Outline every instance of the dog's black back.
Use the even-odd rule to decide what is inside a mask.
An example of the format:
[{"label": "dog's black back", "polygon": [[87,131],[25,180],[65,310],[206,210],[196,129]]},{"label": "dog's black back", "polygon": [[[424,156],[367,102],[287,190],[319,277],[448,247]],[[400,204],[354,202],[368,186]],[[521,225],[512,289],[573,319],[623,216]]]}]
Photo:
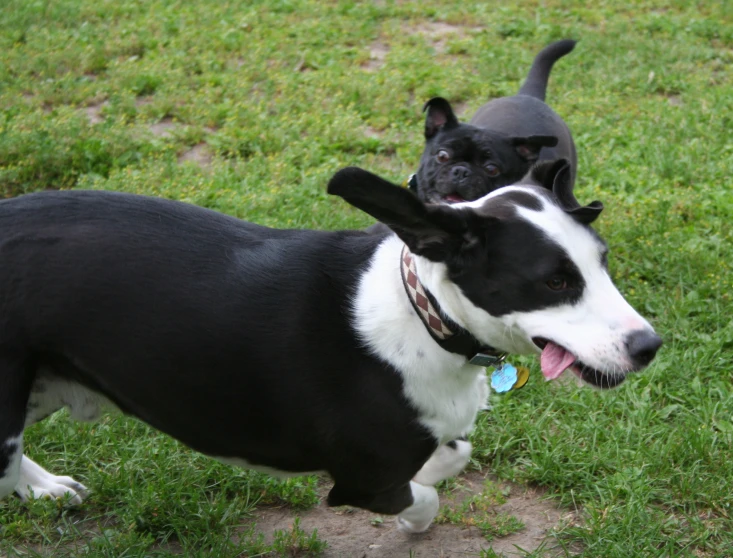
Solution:
[{"label": "dog's black back", "polygon": [[[403,403],[400,375],[363,351],[348,319],[355,284],[382,236],[353,231],[334,233],[270,229],[182,203],[114,193],[112,192],[45,192],[0,202],[0,288],[4,303],[2,314],[3,339],[23,339],[13,347],[30,363],[28,375],[41,368],[74,380],[111,399],[118,407],[208,455],[239,458],[285,471],[329,470],[335,477],[351,475],[350,481],[379,488],[380,479],[352,479],[356,461],[374,460],[372,471],[380,471],[379,455],[411,455],[402,476],[406,483],[435,448],[435,441],[422,430],[413,411]],[[379,432],[380,454],[360,453],[363,437],[373,438]],[[396,423],[413,426],[397,433],[390,425]],[[145,381],[130,381],[129,374],[146,377]],[[279,371],[295,369],[285,380]],[[272,300],[277,300],[279,311],[272,313]],[[319,347],[319,351],[303,351],[302,347]],[[0,386],[13,378],[0,376]],[[300,366],[309,374],[298,375]]]}]

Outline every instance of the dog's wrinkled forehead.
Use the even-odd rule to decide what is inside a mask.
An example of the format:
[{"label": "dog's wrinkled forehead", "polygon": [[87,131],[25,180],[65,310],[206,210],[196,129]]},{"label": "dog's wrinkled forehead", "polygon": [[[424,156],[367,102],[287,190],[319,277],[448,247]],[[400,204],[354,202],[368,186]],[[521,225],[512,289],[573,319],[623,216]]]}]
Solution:
[{"label": "dog's wrinkled forehead", "polygon": [[450,133],[445,133],[437,137],[438,141],[434,147],[435,150],[442,148],[449,148],[456,154],[464,156],[473,156],[477,151],[487,157],[490,153],[508,145],[507,138],[493,132],[467,125],[464,125],[459,128],[450,129]]}]

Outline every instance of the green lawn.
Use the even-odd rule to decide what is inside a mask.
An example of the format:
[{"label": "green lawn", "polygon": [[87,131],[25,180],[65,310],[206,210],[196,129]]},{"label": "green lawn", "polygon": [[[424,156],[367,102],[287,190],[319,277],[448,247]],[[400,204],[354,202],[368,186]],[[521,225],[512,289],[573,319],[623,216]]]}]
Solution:
[{"label": "green lawn", "polygon": [[[555,65],[547,99],[573,130],[579,157],[578,199],[604,201],[606,208],[597,226],[612,247],[611,270],[629,301],[651,320],[666,342],[653,366],[610,393],[579,387],[571,382],[545,384],[534,360],[529,386],[505,396],[492,396],[494,411],[482,415],[474,436],[475,460],[504,479],[545,487],[561,506],[579,511],[582,523],[561,528],[552,536],[585,557],[733,555],[733,196],[729,179],[733,166],[733,3],[683,0],[503,2],[244,0],[4,0],[0,8],[0,190],[5,197],[46,188],[112,189],[181,199],[271,226],[335,228],[366,227],[371,219],[324,193],[328,178],[343,165],[360,165],[400,183],[416,166],[422,149],[423,103],[433,95],[445,96],[467,120],[488,97],[514,94],[539,48],[564,36],[580,39],[575,51]],[[111,416],[94,425],[79,425],[61,413],[27,431],[27,453],[58,474],[72,474],[92,488],[94,494],[79,510],[63,510],[57,502],[41,501],[28,506],[11,497],[0,503],[0,553],[35,552],[51,556],[233,556],[317,551],[324,543],[309,533],[282,533],[273,545],[242,526],[253,506],[282,501],[301,510],[317,502],[315,478],[280,481],[215,463],[131,420]],[[207,165],[187,161],[193,147]]]}]

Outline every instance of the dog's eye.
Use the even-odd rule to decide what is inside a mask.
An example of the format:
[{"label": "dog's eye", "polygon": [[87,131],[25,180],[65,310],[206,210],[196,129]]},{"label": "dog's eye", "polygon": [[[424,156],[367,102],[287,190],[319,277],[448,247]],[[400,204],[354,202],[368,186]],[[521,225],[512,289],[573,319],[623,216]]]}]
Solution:
[{"label": "dog's eye", "polygon": [[437,162],[442,163],[448,162],[451,158],[449,152],[445,150],[441,150],[437,152],[436,158]]},{"label": "dog's eye", "polygon": [[487,173],[489,177],[495,177],[499,175],[500,174],[500,170],[496,165],[492,164],[487,164],[485,167],[486,173]]},{"label": "dog's eye", "polygon": [[551,290],[558,291],[564,290],[568,288],[568,283],[566,279],[561,276],[556,276],[549,280],[546,284]]}]

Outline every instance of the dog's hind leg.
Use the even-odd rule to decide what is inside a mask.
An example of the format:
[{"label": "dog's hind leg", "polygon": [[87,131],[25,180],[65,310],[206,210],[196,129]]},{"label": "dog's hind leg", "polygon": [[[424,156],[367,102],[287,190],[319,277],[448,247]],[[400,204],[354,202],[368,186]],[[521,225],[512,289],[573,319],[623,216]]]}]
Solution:
[{"label": "dog's hind leg", "polygon": [[6,437],[0,445],[0,499],[4,498],[14,491],[20,476],[20,469],[22,457],[22,432],[15,436]]},{"label": "dog's hind leg", "polygon": [[[91,420],[100,414],[98,398],[80,386],[56,376],[53,371],[42,367],[36,371],[26,409],[25,427],[41,420],[65,406],[69,407],[72,418],[83,420]],[[24,502],[30,498],[62,498],[69,493],[69,504],[79,505],[88,492],[86,487],[70,477],[53,475],[23,454],[15,491]]]},{"label": "dog's hind leg", "polygon": [[439,447],[418,472],[413,479],[414,482],[427,486],[432,486],[445,479],[455,476],[460,473],[469,461],[472,447],[469,441],[462,440],[453,440],[447,444]]},{"label": "dog's hind leg", "polygon": [[23,432],[24,428],[63,406],[55,393],[39,383],[39,374],[22,358],[12,358],[0,353],[0,499],[15,491],[22,499],[47,497],[60,498],[69,492],[71,504],[79,504],[86,492],[86,488],[69,477],[52,475],[22,453]]},{"label": "dog's hind leg", "polygon": [[23,358],[0,353],[0,499],[13,492],[19,479],[22,459],[22,443],[26,408],[33,379]]}]

